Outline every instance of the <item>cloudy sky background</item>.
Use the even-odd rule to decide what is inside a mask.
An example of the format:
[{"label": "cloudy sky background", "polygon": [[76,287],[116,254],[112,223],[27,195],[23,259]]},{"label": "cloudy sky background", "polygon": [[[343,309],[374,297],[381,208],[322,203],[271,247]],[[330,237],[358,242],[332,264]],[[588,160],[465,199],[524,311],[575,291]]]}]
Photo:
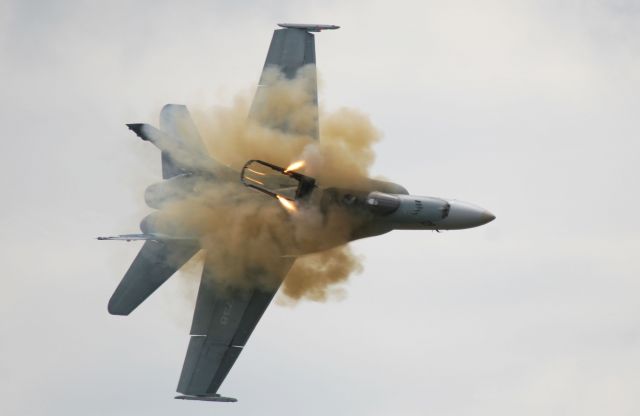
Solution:
[{"label": "cloudy sky background", "polygon": [[[173,415],[178,414],[279,415],[541,415],[637,415],[640,411],[640,82],[640,3],[633,1],[403,1],[239,2],[235,5],[217,1],[61,2],[2,0],[0,4],[0,92],[1,166],[0,257],[4,266],[0,296],[0,413],[6,415]],[[354,250],[365,258],[365,272],[349,281],[346,299],[322,304],[302,303],[295,307],[271,306],[220,392],[241,399],[234,405],[172,400],[186,349],[196,282],[174,277],[128,318],[108,316],[105,304],[138,249],[138,244],[97,242],[94,236],[134,232],[145,211],[142,190],[160,177],[157,149],[136,139],[123,124],[130,122],[156,122],[161,105],[172,101],[198,108],[227,104],[240,91],[250,91],[257,81],[275,23],[283,21],[340,24],[342,29],[316,36],[323,108],[355,107],[367,113],[384,135],[372,173],[404,184],[411,192],[472,201],[493,211],[498,220],[478,229],[447,233],[399,232],[355,243]]]}]

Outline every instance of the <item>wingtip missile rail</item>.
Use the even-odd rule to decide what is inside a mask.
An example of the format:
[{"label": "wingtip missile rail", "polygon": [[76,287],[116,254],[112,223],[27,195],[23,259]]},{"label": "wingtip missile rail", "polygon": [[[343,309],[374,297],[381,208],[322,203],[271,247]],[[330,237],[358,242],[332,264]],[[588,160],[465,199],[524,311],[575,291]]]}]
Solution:
[{"label": "wingtip missile rail", "polygon": [[306,24],[284,23],[280,23],[277,25],[283,28],[294,29],[298,29],[305,30],[309,32],[319,32],[323,30],[333,30],[338,29],[341,27],[336,25],[320,24]]},{"label": "wingtip missile rail", "polygon": [[212,395],[199,396],[185,395],[179,395],[174,397],[175,399],[184,400],[206,401],[217,402],[237,402],[236,398],[229,397],[225,397],[218,394]]}]

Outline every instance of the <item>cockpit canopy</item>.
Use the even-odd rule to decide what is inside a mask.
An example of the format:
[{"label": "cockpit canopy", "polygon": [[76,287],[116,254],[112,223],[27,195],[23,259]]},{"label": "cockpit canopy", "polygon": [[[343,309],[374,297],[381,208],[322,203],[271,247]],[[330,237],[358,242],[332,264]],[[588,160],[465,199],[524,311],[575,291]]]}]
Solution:
[{"label": "cockpit canopy", "polygon": [[281,197],[292,201],[303,198],[309,195],[315,186],[315,179],[304,175],[294,171],[288,171],[281,167],[259,160],[250,160],[245,165],[241,174],[241,180],[247,186],[255,189],[274,197]]}]

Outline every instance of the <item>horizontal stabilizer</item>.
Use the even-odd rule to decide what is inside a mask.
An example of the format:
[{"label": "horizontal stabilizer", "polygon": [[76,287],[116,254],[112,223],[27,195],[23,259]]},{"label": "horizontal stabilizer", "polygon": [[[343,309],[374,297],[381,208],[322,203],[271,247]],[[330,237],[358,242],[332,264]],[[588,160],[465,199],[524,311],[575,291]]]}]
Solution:
[{"label": "horizontal stabilizer", "polygon": [[200,244],[194,240],[172,241],[159,241],[149,240],[146,241],[112,296],[108,305],[108,312],[114,315],[128,315],[200,250]]}]

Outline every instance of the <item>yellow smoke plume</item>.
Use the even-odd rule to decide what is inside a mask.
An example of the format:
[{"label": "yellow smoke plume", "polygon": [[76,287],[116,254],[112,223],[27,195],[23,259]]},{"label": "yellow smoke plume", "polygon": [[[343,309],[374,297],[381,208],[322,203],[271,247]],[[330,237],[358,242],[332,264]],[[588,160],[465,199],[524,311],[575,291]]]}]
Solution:
[{"label": "yellow smoke plume", "polygon": [[[313,207],[296,206],[290,210],[285,209],[274,199],[243,186],[238,179],[224,183],[203,182],[196,184],[194,192],[165,206],[156,214],[159,227],[166,227],[168,232],[191,230],[202,236],[201,243],[209,261],[215,265],[215,278],[236,287],[272,289],[279,286],[294,256],[311,251],[317,253],[298,256],[284,281],[283,294],[292,300],[305,299],[323,301],[340,291],[338,285],[354,273],[362,269],[361,261],[347,245],[353,224],[339,209],[323,212]],[[381,136],[367,116],[356,110],[344,108],[320,116],[319,141],[312,138],[316,129],[315,71],[314,67],[305,67],[291,81],[275,70],[268,72],[263,79],[263,87],[259,87],[252,107],[247,96],[238,96],[229,107],[193,113],[206,148],[213,159],[237,171],[250,159],[259,159],[285,167],[296,161],[305,161],[304,166],[296,167],[304,174],[315,177],[320,187],[351,187],[363,182],[374,159],[373,145]]]}]

